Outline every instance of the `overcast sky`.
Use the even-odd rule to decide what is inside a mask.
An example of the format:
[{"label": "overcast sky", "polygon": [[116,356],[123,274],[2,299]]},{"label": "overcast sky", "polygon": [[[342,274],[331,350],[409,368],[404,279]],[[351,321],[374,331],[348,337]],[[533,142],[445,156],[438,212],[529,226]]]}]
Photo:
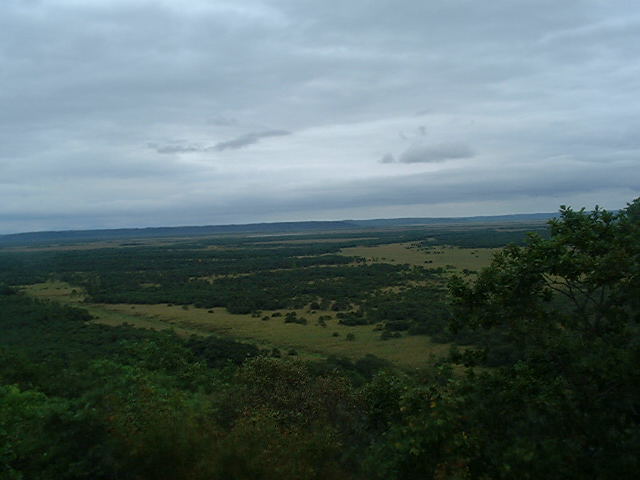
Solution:
[{"label": "overcast sky", "polygon": [[33,230],[217,224],[291,220],[476,215],[556,211],[560,204],[618,209],[640,194],[640,3],[635,0],[227,0],[1,0],[0,5],[0,234]]}]

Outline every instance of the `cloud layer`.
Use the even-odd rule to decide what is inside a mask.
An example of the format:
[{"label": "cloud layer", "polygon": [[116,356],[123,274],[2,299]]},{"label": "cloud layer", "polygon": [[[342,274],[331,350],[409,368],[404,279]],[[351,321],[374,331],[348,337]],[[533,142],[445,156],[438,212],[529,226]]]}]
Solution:
[{"label": "cloud layer", "polygon": [[623,0],[558,2],[547,0],[496,1],[448,0],[393,2],[302,2],[298,0],[188,1],[178,3],[161,0],[43,0],[33,1],[7,0],[0,7],[0,234],[27,230],[214,223],[359,217],[465,215],[555,210],[560,203],[618,208],[640,193],[640,118],[637,114],[640,71],[635,45],[640,44],[640,6]]},{"label": "cloud layer", "polygon": [[229,149],[239,149],[259,142],[261,139],[269,137],[290,135],[291,132],[284,130],[279,130],[270,130],[259,132],[254,132],[242,135],[235,138],[217,143],[213,148],[218,151],[223,151]]},{"label": "cloud layer", "polygon": [[474,156],[474,152],[470,147],[463,143],[442,143],[444,144],[426,145],[413,145],[399,156],[398,161],[401,163],[426,163],[443,162],[447,160],[469,158]]}]

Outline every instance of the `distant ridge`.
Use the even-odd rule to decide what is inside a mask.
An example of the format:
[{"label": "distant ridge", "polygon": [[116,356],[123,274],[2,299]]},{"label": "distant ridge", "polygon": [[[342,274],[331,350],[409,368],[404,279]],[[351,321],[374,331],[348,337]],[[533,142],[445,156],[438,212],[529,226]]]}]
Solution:
[{"label": "distant ridge", "polygon": [[385,219],[359,220],[349,220],[361,227],[403,226],[431,225],[438,224],[480,223],[514,222],[533,221],[546,221],[557,216],[557,213],[534,213],[530,214],[516,214],[489,216],[449,217],[429,217]]},{"label": "distant ridge", "polygon": [[555,217],[556,213],[534,213],[490,216],[381,219],[359,220],[282,222],[197,226],[132,228],[53,231],[32,232],[0,235],[0,246],[30,245],[51,242],[68,242],[176,237],[240,234],[286,234],[358,229],[420,226],[471,223],[486,223],[544,221]]}]

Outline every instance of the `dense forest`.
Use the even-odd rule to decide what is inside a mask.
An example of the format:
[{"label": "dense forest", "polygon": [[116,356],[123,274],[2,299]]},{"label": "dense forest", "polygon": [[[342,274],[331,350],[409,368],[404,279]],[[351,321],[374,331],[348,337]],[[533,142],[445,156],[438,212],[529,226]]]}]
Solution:
[{"label": "dense forest", "polygon": [[[171,245],[129,245],[91,250],[5,252],[0,255],[0,478],[13,480],[148,479],[354,479],[633,478],[640,465],[640,205],[640,198],[620,212],[574,210],[563,207],[547,228],[523,237],[522,232],[488,229],[385,232],[366,236],[332,235],[336,242],[296,245],[284,238],[264,245],[247,238],[194,239]],[[87,310],[28,297],[20,287],[55,277],[78,287],[90,302],[145,304],[166,303],[260,315],[261,310],[304,307],[320,310],[347,324],[368,324],[386,334],[429,335],[454,345],[448,358],[433,359],[426,367],[409,373],[371,356],[354,361],[343,358],[305,361],[218,336],[180,336],[173,332],[96,324]],[[343,247],[399,241],[412,242],[420,249],[435,245],[504,246],[478,275],[446,275],[442,268],[377,263],[338,254]]]}]

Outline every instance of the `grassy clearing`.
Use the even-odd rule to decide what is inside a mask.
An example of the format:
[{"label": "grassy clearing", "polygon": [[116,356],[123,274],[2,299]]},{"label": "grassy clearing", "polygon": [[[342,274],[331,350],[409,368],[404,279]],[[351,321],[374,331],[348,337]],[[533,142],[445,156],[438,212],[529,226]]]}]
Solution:
[{"label": "grassy clearing", "polygon": [[[449,350],[447,346],[432,343],[426,336],[411,336],[383,341],[380,337],[380,332],[374,331],[372,325],[348,327],[339,324],[335,318],[326,321],[327,327],[317,325],[318,317],[327,312],[318,312],[314,314],[301,310],[296,310],[299,317],[307,318],[307,325],[284,323],[284,314],[291,310],[276,312],[283,315],[278,317],[271,316],[275,312],[263,311],[260,318],[255,318],[250,315],[237,315],[228,313],[226,309],[218,308],[211,313],[204,309],[190,308],[186,310],[179,306],[155,305],[114,305],[107,308],[126,314],[134,307],[137,313],[183,328],[205,334],[229,335],[237,339],[252,341],[263,347],[277,347],[285,352],[294,348],[302,357],[317,358],[335,355],[356,359],[368,354],[373,354],[403,367],[417,367],[426,363],[430,354],[441,354]],[[350,332],[356,337],[352,342],[345,339]],[[267,316],[269,320],[262,320],[262,316]]]},{"label": "grassy clearing", "polygon": [[26,294],[40,299],[51,300],[61,303],[85,309],[93,316],[96,323],[115,326],[125,323],[135,325],[141,328],[147,328],[156,330],[173,329],[180,335],[199,334],[199,331],[192,329],[186,329],[170,323],[162,319],[150,317],[132,309],[128,312],[118,311],[110,308],[106,305],[84,303],[85,296],[81,291],[66,283],[53,281],[29,286],[22,289]]},{"label": "grassy clearing", "polygon": [[[432,353],[437,356],[446,354],[449,345],[432,343],[427,336],[406,336],[396,339],[380,340],[380,332],[374,331],[372,325],[348,327],[339,324],[335,318],[326,321],[326,327],[317,325],[318,317],[329,313],[319,311],[314,313],[304,310],[296,310],[297,316],[307,318],[308,325],[284,323],[284,316],[288,311],[263,311],[258,319],[248,315],[232,315],[222,308],[215,308],[211,314],[205,309],[160,304],[154,305],[141,305],[119,304],[111,305],[82,303],[85,295],[64,282],[49,282],[27,287],[23,290],[29,295],[85,308],[96,318],[96,322],[111,325],[119,325],[125,322],[140,327],[160,330],[170,328],[180,335],[198,334],[203,335],[213,334],[230,336],[236,339],[255,343],[263,348],[279,348],[284,354],[293,348],[304,359],[318,359],[333,355],[344,356],[355,360],[370,353],[405,368],[416,368],[427,364]],[[356,337],[352,342],[345,339],[350,332]],[[272,317],[272,313],[280,313],[282,316]],[[261,319],[268,315],[268,320]]]},{"label": "grassy clearing", "polygon": [[375,246],[361,246],[342,249],[340,253],[347,256],[357,256],[366,258],[370,263],[381,263],[404,264],[434,268],[442,267],[456,273],[465,270],[478,270],[489,265],[493,256],[499,249],[483,248],[465,248],[446,246],[434,246],[427,249],[417,248],[411,243],[397,243]]}]

